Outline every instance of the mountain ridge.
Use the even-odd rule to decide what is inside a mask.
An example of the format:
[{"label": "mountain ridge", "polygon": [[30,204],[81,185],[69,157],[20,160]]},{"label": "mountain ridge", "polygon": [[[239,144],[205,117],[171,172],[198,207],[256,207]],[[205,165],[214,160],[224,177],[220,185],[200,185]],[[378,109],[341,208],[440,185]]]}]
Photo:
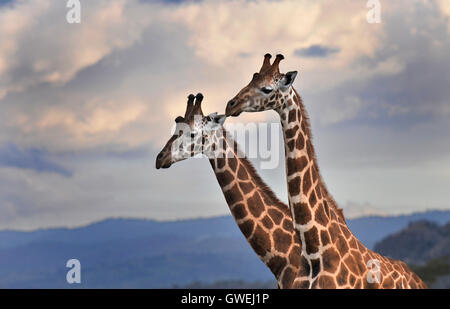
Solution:
[{"label": "mountain ridge", "polygon": [[[173,223],[191,221],[196,221],[209,220],[219,218],[229,217],[231,215],[227,215],[223,214],[225,215],[220,215],[208,217],[196,217],[179,219],[167,220],[161,220],[152,218],[138,217],[134,217],[116,216],[108,217],[90,222],[77,225],[73,226],[58,226],[42,227],[28,230],[22,229],[18,229],[8,228],[0,229],[0,233],[5,232],[21,232],[19,233],[35,232],[51,230],[71,230],[78,229],[94,225],[108,221],[141,221],[157,223]],[[428,209],[430,210],[418,211],[409,213],[401,214],[374,214],[357,216],[357,217],[346,218],[347,221],[351,221],[363,219],[372,219],[395,218],[399,218],[404,217],[426,215],[432,213],[446,213],[450,212],[450,210],[442,209]],[[345,207],[344,209],[344,216],[345,214]]]},{"label": "mountain ridge", "polygon": [[[106,219],[84,227],[37,230],[32,232],[14,231],[0,231],[0,287],[7,288],[124,288],[156,288],[188,285],[194,282],[211,283],[219,280],[230,281],[242,280],[263,282],[274,279],[270,272],[255,254],[231,216],[170,221],[160,221],[144,219]],[[450,211],[432,211],[417,214],[391,217],[382,217],[376,216],[347,220],[351,230],[370,249],[379,240],[404,228],[411,222],[423,219],[442,224],[450,220]],[[65,280],[67,260],[74,258],[80,259],[84,281],[80,286],[68,285]]]},{"label": "mountain ridge", "polygon": [[[112,239],[122,239],[127,236],[122,233],[117,233],[117,230],[126,229],[131,236],[129,237],[146,236],[153,233],[164,234],[179,233],[191,235],[197,233],[206,235],[205,231],[213,235],[241,235],[234,220],[231,215],[226,215],[207,218],[196,218],[179,220],[163,221],[141,218],[108,218],[94,222],[94,223],[77,227],[42,228],[31,231],[11,230],[0,230],[0,249],[7,247],[12,244],[17,245],[26,243],[40,239],[44,239],[52,237],[52,235],[61,234],[57,238],[67,241],[72,238],[69,236],[80,232],[82,234],[72,239],[76,244],[78,240],[85,239],[92,242],[96,240],[101,241]],[[376,241],[407,226],[408,222],[422,220],[429,220],[442,224],[450,220],[450,210],[429,210],[431,211],[419,212],[405,215],[387,216],[370,216],[353,219],[347,219],[347,223],[352,231],[367,246],[371,248],[374,246]],[[94,237],[92,234],[84,235],[95,230],[99,233],[98,237]],[[384,222],[386,224],[382,230],[379,226],[380,222]]]}]

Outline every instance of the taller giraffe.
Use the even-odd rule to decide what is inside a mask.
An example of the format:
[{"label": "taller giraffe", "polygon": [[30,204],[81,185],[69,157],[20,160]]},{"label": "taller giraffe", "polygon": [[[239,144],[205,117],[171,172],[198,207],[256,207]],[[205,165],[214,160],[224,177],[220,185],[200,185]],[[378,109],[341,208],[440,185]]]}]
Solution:
[{"label": "taller giraffe", "polygon": [[198,94],[196,98],[192,95],[189,96],[185,117],[176,117],[177,127],[175,133],[170,139],[157,157],[156,168],[168,168],[174,163],[202,153],[208,157],[217,179],[230,209],[240,229],[257,255],[274,274],[279,288],[292,288],[294,280],[302,280],[306,273],[301,262],[301,243],[294,229],[288,206],[281,202],[259,176],[251,164],[239,150],[236,142],[231,138],[222,125],[225,120],[225,115],[212,114],[204,117],[201,109],[202,95]]},{"label": "taller giraffe", "polygon": [[274,110],[279,114],[284,136],[289,205],[296,230],[302,243],[302,257],[311,270],[308,280],[297,283],[295,287],[308,288],[427,288],[421,279],[409,269],[405,263],[382,256],[366,248],[353,234],[348,228],[342,212],[327,189],[321,177],[312,142],[309,120],[301,98],[292,86],[297,74],[296,70],[282,75],[279,70],[279,62],[285,58],[279,54],[271,65],[271,54],[266,54],[260,71],[254,74],[251,82],[238,93],[226,106],[226,116],[237,116],[243,112],[255,112],[269,110]]}]

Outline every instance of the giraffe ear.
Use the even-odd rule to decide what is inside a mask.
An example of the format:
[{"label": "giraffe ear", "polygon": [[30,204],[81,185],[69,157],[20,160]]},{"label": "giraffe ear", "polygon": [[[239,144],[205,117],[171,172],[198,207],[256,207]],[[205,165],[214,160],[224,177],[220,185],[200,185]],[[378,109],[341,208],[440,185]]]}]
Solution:
[{"label": "giraffe ear", "polygon": [[214,120],[214,122],[218,123],[219,125],[223,126],[224,123],[227,117],[225,116],[227,115],[223,115],[224,114],[220,115],[215,115]]},{"label": "giraffe ear", "polygon": [[179,123],[184,121],[184,118],[180,116],[178,116],[175,120],[176,123]]},{"label": "giraffe ear", "polygon": [[293,83],[298,73],[297,71],[289,71],[291,72],[287,72],[283,77],[280,82],[281,83],[280,87],[284,89],[289,88]]}]

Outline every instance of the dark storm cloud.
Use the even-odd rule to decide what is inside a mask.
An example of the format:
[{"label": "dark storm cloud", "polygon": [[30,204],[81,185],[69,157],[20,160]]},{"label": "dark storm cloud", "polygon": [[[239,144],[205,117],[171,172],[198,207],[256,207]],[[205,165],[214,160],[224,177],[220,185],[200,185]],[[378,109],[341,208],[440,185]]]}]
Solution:
[{"label": "dark storm cloud", "polygon": [[[385,29],[382,43],[383,47],[376,50],[372,57],[362,57],[353,64],[354,67],[365,67],[374,71],[374,75],[364,78],[351,80],[337,85],[336,87],[315,95],[314,101],[323,102],[329,102],[329,106],[334,105],[336,114],[343,108],[346,97],[351,97],[359,101],[351,118],[347,119],[345,126],[357,124],[376,127],[407,128],[425,123],[434,122],[438,125],[441,120],[450,117],[450,88],[447,84],[450,80],[450,37],[447,29],[448,20],[436,18],[437,10],[436,6],[430,6],[423,4],[417,4],[412,16],[398,12],[385,16],[383,22]],[[383,66],[388,73],[376,74],[378,66]]]},{"label": "dark storm cloud", "polygon": [[56,173],[63,176],[68,177],[72,176],[72,172],[57,163],[52,161],[49,157],[49,153],[44,150],[40,149],[33,148],[27,149],[21,149],[13,143],[9,143],[0,147],[0,166],[8,167],[12,167],[24,169],[30,169],[39,172],[45,172]]},{"label": "dark storm cloud", "polygon": [[[419,3],[411,15],[397,13],[391,15],[386,18],[387,29],[384,41],[386,48],[378,50],[374,58],[382,61],[390,58],[395,59],[403,66],[403,70],[395,74],[384,76],[377,76],[367,81],[365,85],[360,88],[361,97],[365,97],[373,105],[377,104],[379,108],[384,109],[388,116],[400,116],[408,115],[412,122],[419,122],[427,119],[446,117],[450,116],[450,88],[447,84],[450,80],[450,37],[448,31],[448,20],[436,18],[438,13],[437,7]],[[370,66],[372,59],[361,59]],[[410,20],[414,20],[414,24],[407,23]],[[396,125],[399,121],[391,121]]]},{"label": "dark storm cloud", "polygon": [[7,5],[7,4],[11,4],[14,0],[0,0],[0,6]]}]

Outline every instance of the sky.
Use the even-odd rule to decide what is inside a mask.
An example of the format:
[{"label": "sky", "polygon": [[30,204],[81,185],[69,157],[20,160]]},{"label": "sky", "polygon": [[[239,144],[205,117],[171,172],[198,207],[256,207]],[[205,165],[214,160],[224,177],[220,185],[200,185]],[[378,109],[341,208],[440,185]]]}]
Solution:
[{"label": "sky", "polygon": [[[324,181],[348,218],[372,214],[391,215],[438,209],[449,209],[450,167],[450,2],[417,0],[380,1],[381,23],[368,23],[366,16],[369,10],[366,0],[279,0],[179,1],[109,0],[81,1],[81,24],[68,24],[66,1],[54,0],[0,0],[0,176],[0,229],[28,230],[52,227],[73,227],[112,217],[126,217],[168,220],[224,215],[230,213],[207,159],[184,160],[165,170],[155,170],[155,157],[170,137],[175,118],[184,113],[187,94],[201,92],[205,95],[203,111],[224,113],[226,102],[248,83],[254,72],[259,70],[265,53],[285,55],[280,67],[281,72],[299,70],[294,86],[300,94],[310,115],[315,147]],[[273,146],[282,157],[276,168],[261,169],[261,158],[251,158],[263,178],[283,201],[287,202],[282,138]],[[269,112],[244,114],[237,119],[228,119],[226,123],[278,123],[278,114]]]}]

